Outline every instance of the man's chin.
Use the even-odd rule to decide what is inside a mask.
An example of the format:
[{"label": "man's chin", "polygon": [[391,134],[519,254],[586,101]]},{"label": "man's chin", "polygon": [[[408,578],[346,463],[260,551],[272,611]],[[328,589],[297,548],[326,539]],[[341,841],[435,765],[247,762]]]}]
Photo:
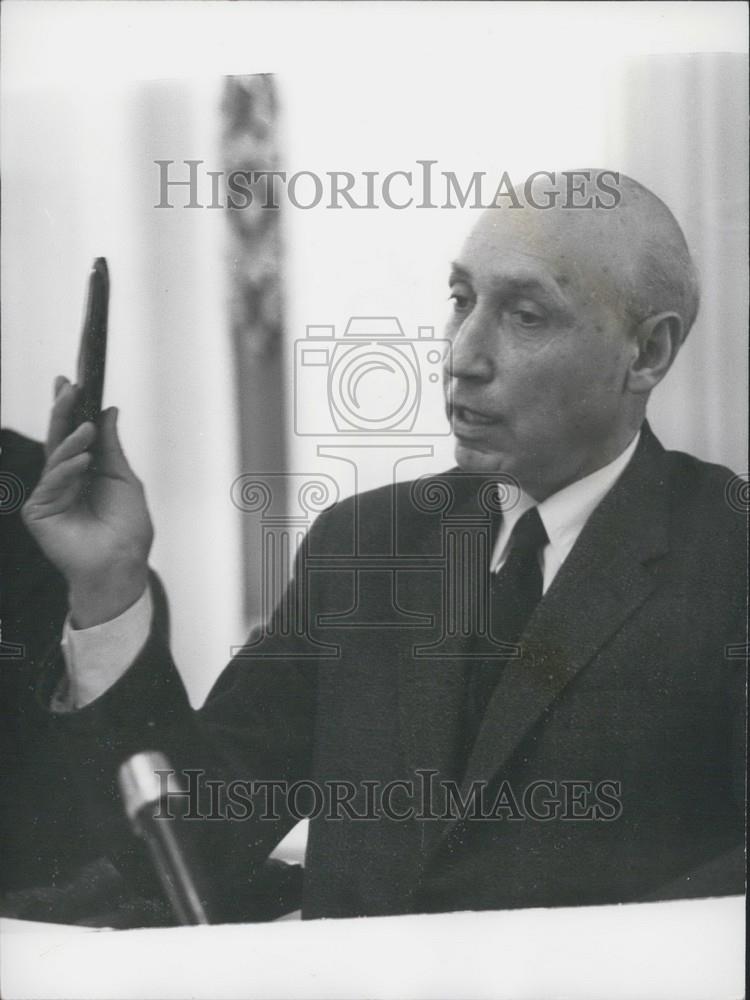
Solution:
[{"label": "man's chin", "polygon": [[503,458],[499,453],[481,450],[472,446],[467,442],[457,439],[455,443],[455,463],[465,472],[496,474],[505,471]]}]

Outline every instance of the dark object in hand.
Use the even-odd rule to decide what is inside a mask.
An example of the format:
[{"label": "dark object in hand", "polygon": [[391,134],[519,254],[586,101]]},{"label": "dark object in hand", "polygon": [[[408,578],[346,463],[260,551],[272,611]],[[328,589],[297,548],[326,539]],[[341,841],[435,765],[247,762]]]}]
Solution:
[{"label": "dark object in hand", "polygon": [[79,351],[77,373],[78,396],[74,411],[72,426],[73,430],[85,421],[96,421],[101,411],[104,381],[107,334],[109,291],[109,277],[106,259],[98,256],[94,261],[89,279],[87,303]]}]

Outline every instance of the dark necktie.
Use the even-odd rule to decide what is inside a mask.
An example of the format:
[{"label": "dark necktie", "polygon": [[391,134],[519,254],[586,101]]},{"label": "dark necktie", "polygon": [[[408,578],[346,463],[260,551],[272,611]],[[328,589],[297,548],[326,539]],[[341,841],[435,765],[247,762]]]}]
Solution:
[{"label": "dark necktie", "polygon": [[[517,644],[531,615],[542,596],[543,580],[539,559],[540,552],[549,540],[538,510],[534,507],[523,514],[514,527],[510,539],[506,561],[499,572],[491,574],[490,611],[490,627],[494,638],[505,643]],[[504,664],[503,659],[477,661],[470,666],[468,679],[465,748],[467,755],[471,752],[489,701]]]}]

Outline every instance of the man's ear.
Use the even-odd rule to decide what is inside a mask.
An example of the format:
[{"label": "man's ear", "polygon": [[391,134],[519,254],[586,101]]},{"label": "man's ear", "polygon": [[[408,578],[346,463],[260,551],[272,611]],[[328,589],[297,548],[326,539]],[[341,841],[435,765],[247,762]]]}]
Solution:
[{"label": "man's ear", "polygon": [[648,393],[662,380],[671,366],[683,341],[684,326],[681,317],[676,312],[664,312],[644,320],[634,331],[634,356],[627,375],[626,386],[632,393]]}]

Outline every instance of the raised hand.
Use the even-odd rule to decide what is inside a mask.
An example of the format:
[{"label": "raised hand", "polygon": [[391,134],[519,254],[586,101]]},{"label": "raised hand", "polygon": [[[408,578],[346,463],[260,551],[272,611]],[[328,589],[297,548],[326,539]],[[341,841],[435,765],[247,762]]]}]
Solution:
[{"label": "raised hand", "polygon": [[104,411],[97,426],[87,421],[71,433],[71,420],[77,389],[59,376],[55,383],[55,399],[51,414],[46,448],[47,460],[41,479],[22,510],[25,523],[47,556],[68,580],[72,617],[76,627],[85,628],[112,619],[133,604],[144,591],[148,577],[148,557],[153,537],[153,531],[142,485],[131,469],[123,452],[117,432],[117,411],[113,408]]}]

